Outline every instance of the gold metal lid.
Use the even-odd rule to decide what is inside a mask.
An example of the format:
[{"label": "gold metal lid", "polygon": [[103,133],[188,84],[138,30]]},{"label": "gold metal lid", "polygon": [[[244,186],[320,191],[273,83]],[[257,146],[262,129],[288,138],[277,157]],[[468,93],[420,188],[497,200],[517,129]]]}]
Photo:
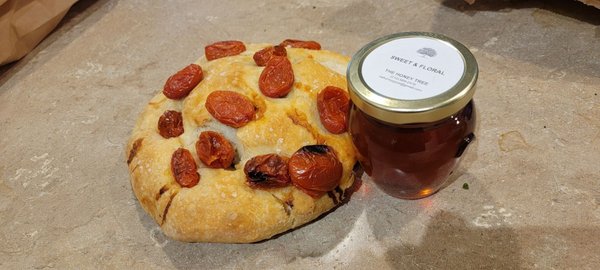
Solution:
[{"label": "gold metal lid", "polygon": [[348,87],[351,99],[360,110],[375,118],[389,123],[400,124],[433,122],[452,115],[464,107],[472,98],[475,91],[475,86],[478,76],[478,67],[475,57],[465,46],[458,42],[441,34],[422,32],[404,32],[382,37],[367,44],[354,55],[347,70]]}]

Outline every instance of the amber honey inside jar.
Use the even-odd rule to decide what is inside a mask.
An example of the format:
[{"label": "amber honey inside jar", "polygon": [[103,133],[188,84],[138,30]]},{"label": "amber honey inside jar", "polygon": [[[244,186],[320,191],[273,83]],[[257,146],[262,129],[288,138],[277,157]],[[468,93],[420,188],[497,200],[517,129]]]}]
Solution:
[{"label": "amber honey inside jar", "polygon": [[475,58],[465,46],[447,37],[433,33],[411,32],[391,35],[376,40],[363,47],[352,59],[347,74],[350,94],[353,104],[350,114],[349,129],[361,163],[367,173],[381,190],[395,197],[406,199],[418,199],[431,195],[441,188],[456,168],[464,151],[473,139],[476,117],[472,99],[478,74],[478,68]]}]

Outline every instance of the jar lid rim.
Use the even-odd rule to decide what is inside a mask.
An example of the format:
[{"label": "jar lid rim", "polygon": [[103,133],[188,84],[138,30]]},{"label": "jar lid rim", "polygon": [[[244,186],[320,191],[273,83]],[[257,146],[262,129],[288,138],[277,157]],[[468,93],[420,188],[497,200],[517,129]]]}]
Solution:
[{"label": "jar lid rim", "polygon": [[[363,46],[352,58],[347,70],[348,88],[351,100],[361,110],[371,116],[389,123],[400,124],[437,121],[455,113],[464,107],[473,97],[478,76],[478,64],[470,50],[458,41],[437,33],[423,32],[401,32],[379,38]],[[462,58],[464,65],[464,70],[458,82],[448,89],[437,95],[421,99],[398,99],[383,95],[373,89],[366,83],[362,73],[362,65],[369,54],[374,50],[392,41],[416,37],[430,39],[441,42],[455,49]]]}]

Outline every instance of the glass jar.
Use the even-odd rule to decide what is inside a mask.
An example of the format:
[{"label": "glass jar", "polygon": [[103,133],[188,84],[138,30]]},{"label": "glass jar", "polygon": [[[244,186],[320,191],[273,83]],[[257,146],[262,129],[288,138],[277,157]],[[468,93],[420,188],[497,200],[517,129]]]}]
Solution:
[{"label": "glass jar", "polygon": [[435,33],[410,32],[395,34],[378,39],[368,44],[355,54],[347,70],[348,87],[353,105],[349,117],[349,131],[351,135],[361,163],[367,173],[381,190],[395,197],[406,199],[418,199],[431,195],[440,189],[458,164],[464,151],[473,139],[476,116],[472,99],[478,75],[478,67],[475,58],[465,46],[447,37]]}]

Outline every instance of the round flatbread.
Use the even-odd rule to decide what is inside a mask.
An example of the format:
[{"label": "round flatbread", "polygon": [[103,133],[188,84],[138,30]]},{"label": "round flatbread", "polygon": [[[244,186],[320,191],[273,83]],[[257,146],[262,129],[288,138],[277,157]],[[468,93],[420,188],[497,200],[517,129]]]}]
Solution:
[{"label": "round flatbread", "polygon": [[[353,168],[356,158],[348,132],[330,132],[322,122],[328,119],[340,119],[331,110],[345,112],[339,105],[325,106],[330,111],[318,108],[318,95],[326,87],[336,87],[346,91],[345,71],[349,58],[336,53],[316,48],[311,42],[309,50],[296,43],[286,44],[284,56],[280,55],[282,49],[272,50],[271,44],[247,44],[231,42],[207,46],[206,55],[167,80],[164,89],[151,100],[137,121],[127,145],[126,157],[131,176],[132,189],[143,208],[161,227],[165,235],[177,240],[192,242],[248,243],[263,240],[311,221],[339,204],[354,181]],[[256,55],[260,50],[263,54],[271,48],[271,55]],[[288,72],[293,72],[291,84]]]}]

